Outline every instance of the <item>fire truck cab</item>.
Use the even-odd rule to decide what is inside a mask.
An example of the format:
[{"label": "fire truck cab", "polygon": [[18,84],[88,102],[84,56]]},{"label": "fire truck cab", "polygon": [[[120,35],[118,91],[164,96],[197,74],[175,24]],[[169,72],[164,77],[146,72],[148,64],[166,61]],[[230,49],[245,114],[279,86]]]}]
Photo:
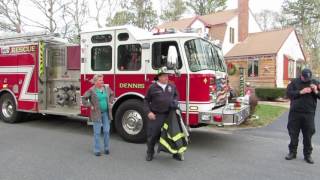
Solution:
[{"label": "fire truck cab", "polygon": [[30,35],[0,38],[0,118],[7,122],[16,122],[27,113],[57,114],[62,115],[88,117],[90,108],[86,107],[81,97],[92,85],[91,80],[94,74],[103,74],[105,83],[109,84],[115,94],[115,100],[112,107],[113,121],[117,131],[126,141],[137,142],[145,140],[146,128],[146,115],[143,110],[143,99],[148,87],[154,82],[154,78],[159,68],[166,66],[171,73],[170,81],[176,85],[179,92],[180,106],[185,123],[190,127],[198,127],[205,124],[226,125],[237,125],[244,121],[249,115],[249,106],[244,104],[237,108],[232,104],[228,103],[228,88],[226,67],[221,50],[218,46],[194,33],[170,32],[160,32],[153,33],[131,26],[122,26],[82,32],[80,38],[81,45],[71,44],[52,35]]}]

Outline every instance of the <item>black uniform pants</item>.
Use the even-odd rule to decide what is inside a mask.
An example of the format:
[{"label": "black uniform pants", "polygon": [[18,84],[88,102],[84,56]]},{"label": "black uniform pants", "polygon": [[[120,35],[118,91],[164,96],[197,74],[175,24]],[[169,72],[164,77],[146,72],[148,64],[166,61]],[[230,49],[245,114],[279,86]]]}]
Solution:
[{"label": "black uniform pants", "polygon": [[156,119],[154,120],[149,120],[148,118],[147,125],[147,153],[150,154],[154,154],[154,147],[155,145],[159,140],[161,132],[161,128],[165,120],[168,116],[168,113],[157,113],[156,115]]},{"label": "black uniform pants", "polygon": [[303,136],[303,146],[304,144],[303,150],[304,156],[308,156],[311,155],[312,151],[312,146],[311,139],[313,135],[315,132],[315,126],[314,119],[315,113],[306,113],[296,112],[290,111],[289,116],[288,124],[287,126],[290,138],[289,151],[296,154],[299,140],[299,134],[301,129]]}]

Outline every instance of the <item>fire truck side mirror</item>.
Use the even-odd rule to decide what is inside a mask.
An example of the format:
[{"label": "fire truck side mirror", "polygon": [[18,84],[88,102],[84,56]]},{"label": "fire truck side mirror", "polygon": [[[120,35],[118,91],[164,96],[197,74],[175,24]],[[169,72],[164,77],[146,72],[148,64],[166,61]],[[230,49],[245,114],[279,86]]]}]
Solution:
[{"label": "fire truck side mirror", "polygon": [[167,67],[171,69],[174,68],[172,69],[176,69],[177,62],[178,58],[178,55],[177,50],[175,46],[169,46],[167,58]]}]

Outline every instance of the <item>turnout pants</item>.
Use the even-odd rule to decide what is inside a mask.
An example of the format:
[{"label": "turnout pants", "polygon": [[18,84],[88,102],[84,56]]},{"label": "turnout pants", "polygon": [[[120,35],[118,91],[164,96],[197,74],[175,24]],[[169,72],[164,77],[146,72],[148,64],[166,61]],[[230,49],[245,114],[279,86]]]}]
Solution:
[{"label": "turnout pants", "polygon": [[304,144],[303,150],[304,156],[310,156],[312,152],[312,146],[311,139],[313,135],[315,132],[315,126],[314,119],[315,113],[309,113],[295,112],[291,111],[289,114],[289,118],[287,127],[290,138],[289,151],[292,153],[296,154],[299,140],[299,134],[301,129],[303,136],[303,146]]},{"label": "turnout pants", "polygon": [[154,154],[154,149],[155,145],[159,140],[161,132],[161,128],[165,120],[168,116],[168,113],[158,113],[156,114],[156,118],[157,119],[153,120],[148,119],[147,124],[147,153],[150,154]]}]

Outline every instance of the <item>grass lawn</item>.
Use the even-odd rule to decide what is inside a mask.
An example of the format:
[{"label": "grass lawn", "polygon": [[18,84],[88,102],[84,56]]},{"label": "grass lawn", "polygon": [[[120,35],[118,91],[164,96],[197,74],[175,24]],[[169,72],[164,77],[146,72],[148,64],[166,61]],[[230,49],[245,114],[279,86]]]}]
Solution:
[{"label": "grass lawn", "polygon": [[288,108],[276,106],[269,105],[259,104],[256,109],[256,111],[254,115],[258,117],[259,118],[253,118],[249,119],[240,125],[240,127],[256,127],[265,126],[272,123],[275,120],[285,112],[288,111]]}]

